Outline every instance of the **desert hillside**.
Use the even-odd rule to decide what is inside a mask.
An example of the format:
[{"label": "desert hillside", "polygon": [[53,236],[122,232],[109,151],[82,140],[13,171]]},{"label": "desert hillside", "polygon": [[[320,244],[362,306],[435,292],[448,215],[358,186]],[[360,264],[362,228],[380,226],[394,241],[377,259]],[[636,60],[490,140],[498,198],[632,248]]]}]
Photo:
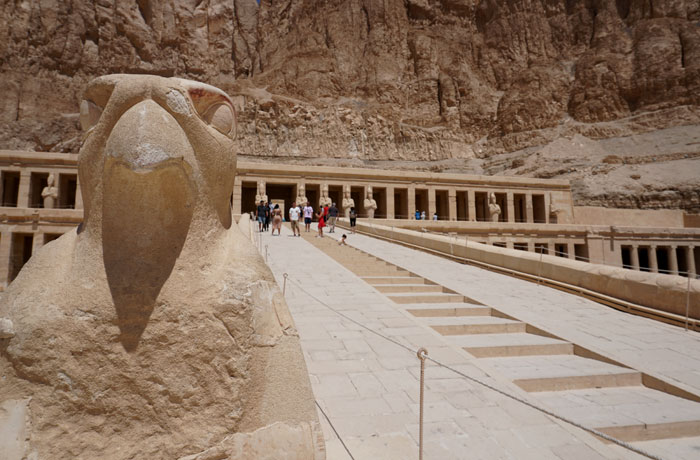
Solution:
[{"label": "desert hillside", "polygon": [[0,148],[76,152],[79,146],[78,108],[83,87],[95,75],[122,72],[181,76],[213,83],[234,96],[239,106],[239,153],[244,159],[529,176],[572,179],[577,203],[646,208],[671,207],[700,212],[700,3],[696,0],[281,0],[196,0],[95,0],[28,0],[0,5],[0,90]]}]

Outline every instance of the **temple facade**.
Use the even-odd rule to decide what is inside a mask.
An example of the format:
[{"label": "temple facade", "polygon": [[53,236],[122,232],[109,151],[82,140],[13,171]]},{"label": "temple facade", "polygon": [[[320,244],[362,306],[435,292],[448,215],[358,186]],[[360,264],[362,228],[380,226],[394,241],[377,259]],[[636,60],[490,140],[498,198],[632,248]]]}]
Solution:
[{"label": "temple facade", "polygon": [[[373,219],[385,225],[453,235],[457,238],[518,250],[529,251],[639,270],[677,275],[695,274],[700,262],[700,218],[677,210],[638,210],[575,206],[569,181],[513,177],[295,165],[239,161],[236,179],[231,199],[234,216],[253,211],[260,200],[280,205],[285,214],[293,202],[308,201],[315,209],[322,203],[334,202],[344,213],[354,206],[361,219]],[[11,151],[0,151],[0,233],[0,285],[8,285],[37,249],[78,225],[83,216],[76,154]]]}]

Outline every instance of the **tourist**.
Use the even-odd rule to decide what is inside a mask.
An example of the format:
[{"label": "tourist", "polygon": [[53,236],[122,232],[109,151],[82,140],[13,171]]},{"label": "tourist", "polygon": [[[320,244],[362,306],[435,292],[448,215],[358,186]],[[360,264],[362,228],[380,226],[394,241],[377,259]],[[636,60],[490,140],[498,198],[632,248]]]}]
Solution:
[{"label": "tourist", "polygon": [[438,216],[436,212],[433,215],[432,220],[434,221],[438,221]]},{"label": "tourist", "polygon": [[318,235],[315,237],[319,237],[323,238],[323,229],[325,226],[325,221],[328,207],[325,208],[320,206],[319,211],[316,215],[318,219]]},{"label": "tourist", "polygon": [[275,204],[274,208],[271,214],[272,216],[272,228],[271,235],[274,236],[274,231],[277,230],[279,236],[281,235],[282,215],[282,211],[279,207],[279,204]]},{"label": "tourist", "polygon": [[259,205],[257,207],[255,216],[257,221],[258,221],[259,227],[259,232],[262,232],[266,218],[267,208],[265,205],[264,201],[260,201]]},{"label": "tourist", "polygon": [[266,232],[270,227],[270,225],[272,221],[273,217],[274,205],[270,202],[269,204],[268,202],[268,208]]},{"label": "tourist", "polygon": [[346,234],[343,234],[338,244],[342,246],[343,245],[347,245],[346,241],[347,237]]},{"label": "tourist", "polygon": [[289,216],[291,228],[293,232],[293,236],[300,236],[299,219],[301,212],[300,208],[296,204],[296,202],[293,202],[291,207],[289,210]]},{"label": "tourist", "polygon": [[425,211],[422,211],[421,214],[421,219],[419,220],[426,220],[426,215]]},{"label": "tourist", "polygon": [[305,226],[305,232],[309,232],[310,230],[310,225],[312,220],[313,214],[313,209],[310,205],[310,201],[309,203],[307,200],[306,205],[303,209],[303,213]]},{"label": "tourist", "polygon": [[332,203],[332,205],[329,209],[328,214],[328,224],[330,228],[329,233],[334,233],[335,229],[336,222],[339,214],[339,211],[337,207],[336,208],[336,203]]},{"label": "tourist", "polygon": [[419,220],[421,219],[421,215],[419,210],[416,210],[415,213],[415,220]]},{"label": "tourist", "polygon": [[351,233],[355,233],[356,221],[357,217],[357,213],[354,207],[351,207],[350,210],[349,217],[350,221]]}]

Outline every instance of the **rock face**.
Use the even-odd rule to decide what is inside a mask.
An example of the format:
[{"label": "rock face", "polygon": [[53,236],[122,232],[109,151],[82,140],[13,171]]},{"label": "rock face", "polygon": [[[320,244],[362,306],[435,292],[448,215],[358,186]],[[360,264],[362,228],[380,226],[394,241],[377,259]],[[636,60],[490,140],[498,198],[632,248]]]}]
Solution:
[{"label": "rock face", "polygon": [[[7,2],[0,18],[0,86],[5,94],[0,142],[4,148],[75,151],[79,142],[76,125],[77,95],[92,76],[116,71],[185,76],[215,84],[234,97],[240,111],[239,151],[247,158],[369,166],[391,160],[391,167],[447,169],[475,172],[506,173],[509,168],[497,168],[492,157],[579,136],[594,140],[629,137],[678,126],[700,127],[700,4],[695,0],[575,0],[564,2],[541,0],[329,0],[263,1],[247,0],[171,1],[69,2],[29,0],[21,3]],[[582,204],[596,201],[587,194],[577,195]]]},{"label": "rock face", "polygon": [[292,319],[271,273],[249,240],[232,220],[229,202],[235,171],[235,115],[230,99],[216,87],[177,78],[112,74],[89,83],[79,116],[86,135],[78,160],[86,213],[80,228],[41,248],[0,299],[0,435],[5,460],[89,458],[112,459],[153,458],[263,458],[324,460],[325,454],[308,375]]}]

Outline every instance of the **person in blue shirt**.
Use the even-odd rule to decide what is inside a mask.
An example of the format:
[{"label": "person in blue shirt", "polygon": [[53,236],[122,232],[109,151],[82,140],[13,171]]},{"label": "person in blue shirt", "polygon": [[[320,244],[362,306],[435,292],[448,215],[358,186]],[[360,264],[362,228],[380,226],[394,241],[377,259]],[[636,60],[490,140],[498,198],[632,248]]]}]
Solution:
[{"label": "person in blue shirt", "polygon": [[415,220],[421,220],[421,214],[419,210],[416,210],[415,213]]}]

